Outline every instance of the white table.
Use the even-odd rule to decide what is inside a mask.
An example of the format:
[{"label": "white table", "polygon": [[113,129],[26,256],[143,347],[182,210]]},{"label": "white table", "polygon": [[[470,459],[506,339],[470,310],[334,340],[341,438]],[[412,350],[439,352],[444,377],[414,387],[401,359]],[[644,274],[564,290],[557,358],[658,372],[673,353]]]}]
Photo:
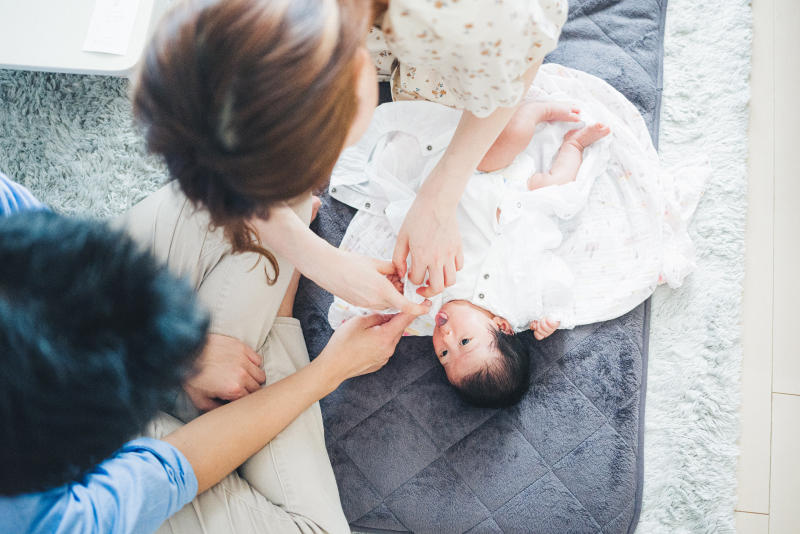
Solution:
[{"label": "white table", "polygon": [[126,56],[82,51],[96,0],[0,0],[0,68],[88,74],[114,75],[123,76],[130,74],[138,63],[156,21],[164,11],[170,0],[140,0],[136,20]]}]

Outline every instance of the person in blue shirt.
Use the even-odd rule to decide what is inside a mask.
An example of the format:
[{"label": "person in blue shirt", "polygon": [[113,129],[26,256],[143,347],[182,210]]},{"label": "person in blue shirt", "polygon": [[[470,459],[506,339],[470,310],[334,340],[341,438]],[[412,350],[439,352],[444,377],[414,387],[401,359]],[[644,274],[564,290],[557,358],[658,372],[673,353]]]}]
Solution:
[{"label": "person in blue shirt", "polygon": [[[225,511],[233,532],[250,532],[260,520],[278,532],[285,532],[280,514],[255,516],[248,499],[266,499],[232,471],[271,441],[307,409],[349,377],[376,370],[388,360],[413,315],[366,316],[339,330],[319,356],[296,372],[253,393],[204,414],[185,425],[172,425],[161,439],[135,438],[174,398],[206,342],[208,315],[197,306],[195,294],[186,283],[177,279],[123,233],[101,223],[74,219],[41,210],[19,212],[21,208],[41,207],[26,190],[3,177],[2,212],[0,219],[0,466],[0,533],[151,533],[193,499],[212,494],[209,488],[233,497]],[[310,523],[300,531],[321,531]]]}]

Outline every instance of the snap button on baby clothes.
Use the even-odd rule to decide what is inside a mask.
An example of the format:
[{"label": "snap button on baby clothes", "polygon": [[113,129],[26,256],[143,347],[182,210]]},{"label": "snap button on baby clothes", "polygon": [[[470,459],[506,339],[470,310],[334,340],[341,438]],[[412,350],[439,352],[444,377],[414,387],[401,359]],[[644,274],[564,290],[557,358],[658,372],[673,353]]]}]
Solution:
[{"label": "snap button on baby clothes", "polygon": [[432,151],[433,148],[432,145],[427,145],[426,149],[429,151]]},{"label": "snap button on baby clothes", "polygon": [[481,293],[478,295],[479,299],[483,299],[485,295],[483,294],[485,293]]},{"label": "snap button on baby clothes", "polygon": [[331,190],[332,193],[336,193],[337,189],[336,187],[332,187]]},{"label": "snap button on baby clothes", "polygon": [[484,274],[483,277],[485,279],[489,279],[490,277],[491,276],[487,273],[488,274]]},{"label": "snap button on baby clothes", "polygon": [[522,203],[521,202],[517,202],[516,206],[518,207],[516,208],[520,208],[522,207]]},{"label": "snap button on baby clothes", "polygon": [[365,208],[369,209],[371,207],[371,203],[370,202],[366,202],[365,204]]}]

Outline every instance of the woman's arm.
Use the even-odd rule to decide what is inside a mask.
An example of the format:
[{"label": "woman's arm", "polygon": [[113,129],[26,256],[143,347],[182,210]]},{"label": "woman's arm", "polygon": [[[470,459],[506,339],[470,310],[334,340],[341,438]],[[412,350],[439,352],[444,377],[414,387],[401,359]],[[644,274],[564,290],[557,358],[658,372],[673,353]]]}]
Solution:
[{"label": "woman's arm", "polygon": [[405,329],[415,319],[414,315],[401,313],[393,316],[373,315],[354,319],[343,324],[335,333],[322,353],[308,365],[297,372],[252,394],[202,415],[163,439],[181,451],[193,467],[200,493],[217,483],[268,443],[312,404],[331,392],[347,378],[376,371],[388,361]]},{"label": "woman's arm", "polygon": [[268,220],[252,220],[263,243],[281,255],[285,256],[302,274],[330,292],[355,305],[378,310],[393,308],[416,315],[427,313],[427,308],[420,304],[416,304],[405,298],[386,277],[396,273],[392,262],[380,261],[336,248],[312,232],[288,206],[282,205],[271,209]]},{"label": "woman's arm", "polygon": [[[469,179],[490,148],[516,111],[516,107],[501,107],[482,119],[469,112],[464,112],[453,137],[444,155],[423,184],[400,230],[393,256],[394,267],[401,276],[406,275],[406,257],[411,253],[411,268],[408,273],[410,281],[418,285],[424,281],[427,272],[429,276],[428,287],[419,293],[427,297],[438,294],[446,287],[455,284],[457,270],[461,268],[463,261],[460,236],[456,220],[456,208]],[[531,83],[541,63],[531,66],[523,76],[525,92]]]}]

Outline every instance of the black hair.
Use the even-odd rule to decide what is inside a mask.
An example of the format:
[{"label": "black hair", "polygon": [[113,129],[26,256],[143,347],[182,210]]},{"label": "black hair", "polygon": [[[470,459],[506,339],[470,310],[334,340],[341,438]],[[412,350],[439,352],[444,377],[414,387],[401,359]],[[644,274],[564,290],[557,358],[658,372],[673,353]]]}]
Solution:
[{"label": "black hair", "polygon": [[192,289],[175,279],[123,234],[101,223],[72,219],[45,212],[31,212],[0,219],[0,430],[0,495],[12,495],[44,490],[75,481],[133,437],[175,393],[203,345],[208,323],[207,313],[198,310]]},{"label": "black hair", "polygon": [[498,329],[491,329],[494,338],[490,347],[498,351],[499,357],[482,369],[465,377],[458,383],[454,385],[462,398],[471,404],[481,407],[503,408],[516,404],[529,388],[530,359],[528,348],[519,335],[515,334],[507,334]]}]

